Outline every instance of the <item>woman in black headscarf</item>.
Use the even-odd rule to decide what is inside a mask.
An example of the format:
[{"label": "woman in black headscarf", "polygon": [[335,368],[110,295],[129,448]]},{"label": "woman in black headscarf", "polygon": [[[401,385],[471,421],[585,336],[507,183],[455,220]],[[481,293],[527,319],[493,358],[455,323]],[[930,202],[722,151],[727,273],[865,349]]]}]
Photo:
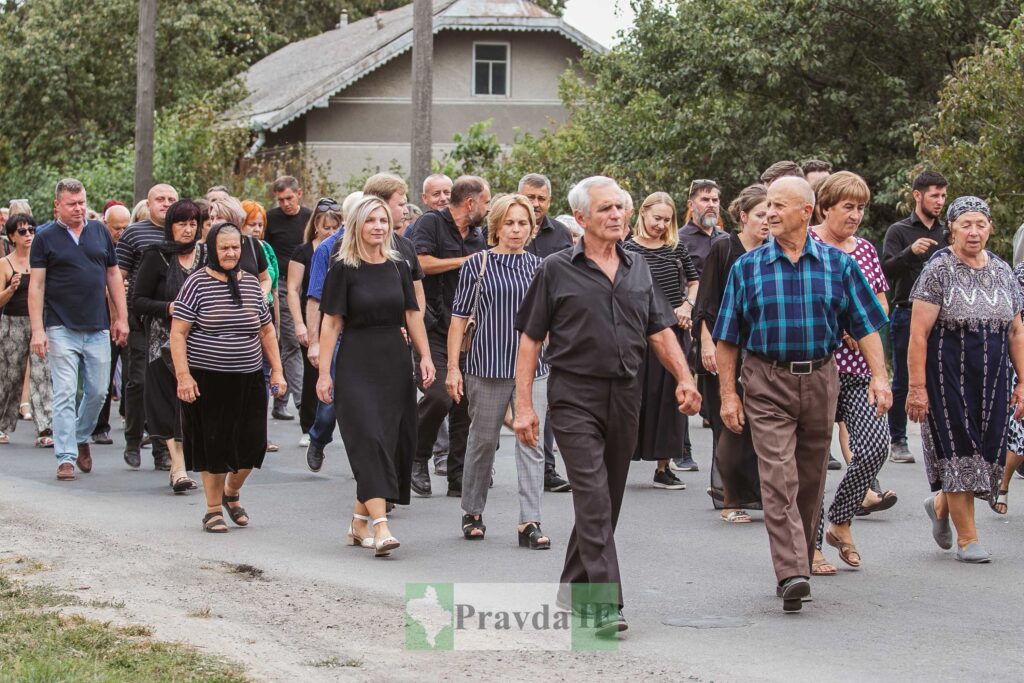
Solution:
[{"label": "woman in black headscarf", "polygon": [[204,248],[197,243],[201,221],[201,210],[193,201],[186,199],[174,203],[168,209],[164,223],[165,241],[161,244],[150,247],[144,252],[133,290],[133,306],[135,311],[144,317],[147,334],[147,364],[144,398],[148,431],[153,438],[166,440],[171,461],[170,486],[176,494],[196,489],[196,482],[187,476],[181,446],[182,438],[175,379],[170,364],[169,345],[171,316],[176,298],[186,278],[205,263]]},{"label": "woman in black headscarf", "polygon": [[239,268],[242,238],[238,225],[223,222],[212,227],[206,239],[207,265],[188,277],[173,304],[171,331],[171,352],[177,380],[177,396],[182,402],[183,457],[188,471],[200,471],[207,502],[207,513],[202,521],[205,532],[222,533],[228,530],[220,507],[224,506],[235,525],[246,526],[250,518],[239,502],[240,489],[253,468],[261,467],[266,449],[267,427],[263,359],[269,360],[271,391],[276,395],[287,388],[282,372],[276,336],[265,297],[257,277]]}]

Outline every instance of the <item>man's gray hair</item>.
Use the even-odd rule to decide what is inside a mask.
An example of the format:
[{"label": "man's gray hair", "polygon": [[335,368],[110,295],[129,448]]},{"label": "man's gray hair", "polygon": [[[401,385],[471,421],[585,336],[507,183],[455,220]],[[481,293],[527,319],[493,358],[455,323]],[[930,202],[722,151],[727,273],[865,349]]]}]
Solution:
[{"label": "man's gray hair", "polygon": [[632,197],[630,193],[622,189],[624,208],[627,212],[633,210],[634,206],[634,202]]},{"label": "man's gray hair", "polygon": [[300,185],[298,181],[295,177],[288,175],[278,177],[272,184],[271,190],[274,195],[283,192],[289,189],[296,192],[300,189]]},{"label": "man's gray hair", "polygon": [[568,200],[571,210],[575,212],[578,211],[585,216],[590,216],[591,207],[590,190],[603,187],[614,187],[621,192],[621,189],[618,184],[614,179],[604,176],[594,176],[584,179],[573,186],[568,195]]},{"label": "man's gray hair", "polygon": [[85,191],[83,183],[77,179],[71,178],[66,178],[59,180],[55,187],[55,199],[59,199],[63,193],[77,194]]},{"label": "man's gray hair", "polygon": [[536,187],[544,187],[550,195],[552,188],[550,180],[547,176],[537,173],[528,173],[521,178],[518,184],[518,192],[522,193],[525,186]]},{"label": "man's gray hair", "polygon": [[422,193],[426,194],[427,190],[428,184],[433,181],[440,180],[446,180],[451,183],[453,183],[453,181],[450,177],[445,174],[441,173],[435,173],[426,177],[423,182]]}]

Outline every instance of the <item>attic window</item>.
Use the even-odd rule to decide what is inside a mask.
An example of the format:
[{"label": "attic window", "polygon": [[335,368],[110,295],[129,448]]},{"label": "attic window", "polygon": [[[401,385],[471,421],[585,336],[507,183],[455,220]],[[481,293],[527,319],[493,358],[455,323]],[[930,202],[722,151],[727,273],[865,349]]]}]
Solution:
[{"label": "attic window", "polygon": [[509,73],[509,45],[505,43],[475,43],[474,50],[473,69],[474,67],[473,90],[473,95],[507,96],[509,91],[508,77]]}]

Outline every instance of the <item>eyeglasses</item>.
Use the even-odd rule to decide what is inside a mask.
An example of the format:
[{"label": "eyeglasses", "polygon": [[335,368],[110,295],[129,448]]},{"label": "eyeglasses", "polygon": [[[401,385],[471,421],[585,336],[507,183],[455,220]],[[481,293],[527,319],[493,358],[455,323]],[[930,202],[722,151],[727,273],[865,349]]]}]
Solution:
[{"label": "eyeglasses", "polygon": [[36,227],[22,227],[15,230],[21,236],[25,236],[31,234],[35,235],[36,231]]},{"label": "eyeglasses", "polygon": [[316,206],[316,211],[320,213],[333,212],[340,212],[343,208],[333,199],[329,198],[325,198],[319,200]]},{"label": "eyeglasses", "polygon": [[711,179],[696,179],[691,181],[688,193],[688,198],[692,198],[695,191],[708,188],[719,189],[720,188],[716,181]]}]

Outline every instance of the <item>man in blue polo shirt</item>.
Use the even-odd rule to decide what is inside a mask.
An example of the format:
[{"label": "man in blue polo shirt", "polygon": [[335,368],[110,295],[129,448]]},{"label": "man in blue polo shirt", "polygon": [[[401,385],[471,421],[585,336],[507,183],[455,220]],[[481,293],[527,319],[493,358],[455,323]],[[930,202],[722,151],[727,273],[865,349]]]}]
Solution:
[{"label": "man in blue polo shirt", "polygon": [[[53,434],[58,465],[57,478],[62,481],[75,480],[75,462],[84,474],[93,469],[88,440],[105,398],[109,383],[111,357],[110,341],[122,346],[127,342],[128,330],[125,289],[109,233],[100,221],[86,221],[86,193],[81,181],[69,178],[56,183],[54,206],[55,220],[40,227],[30,253],[29,313],[32,327],[31,350],[41,358],[48,359],[53,391]],[[108,292],[115,309],[115,320],[109,320],[107,301]],[[80,375],[83,389],[81,400],[77,402]]]}]

